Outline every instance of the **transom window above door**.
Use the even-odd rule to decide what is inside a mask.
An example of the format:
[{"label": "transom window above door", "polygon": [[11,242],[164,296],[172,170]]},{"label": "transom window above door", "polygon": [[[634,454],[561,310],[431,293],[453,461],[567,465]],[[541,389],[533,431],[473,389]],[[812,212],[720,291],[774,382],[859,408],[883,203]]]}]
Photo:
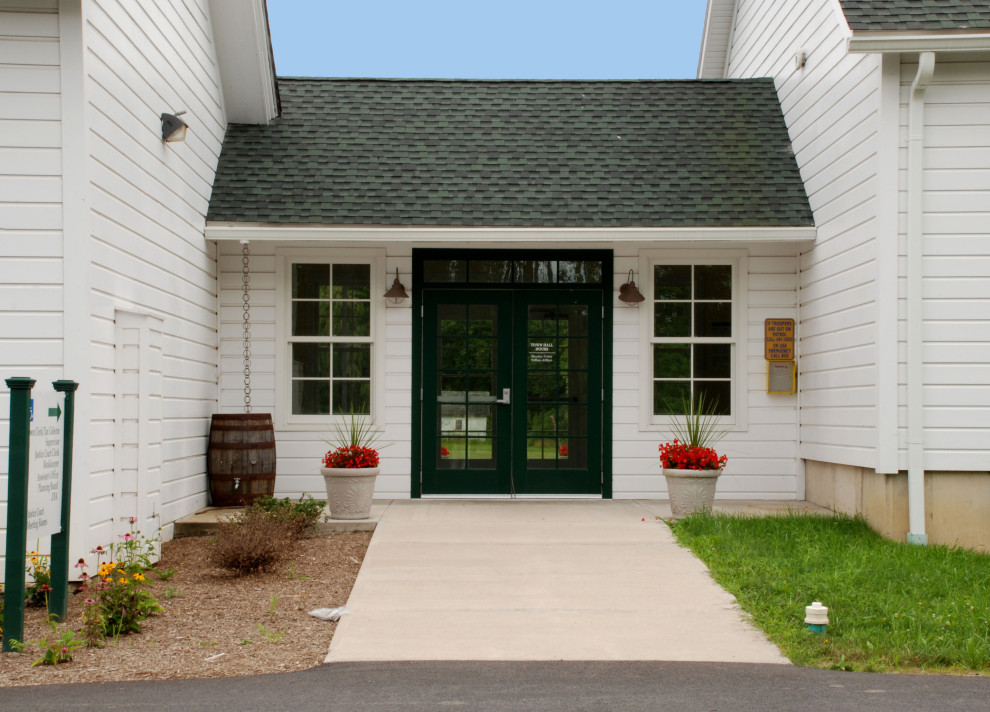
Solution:
[{"label": "transom window above door", "polygon": [[598,285],[603,281],[603,261],[594,259],[582,260],[461,258],[457,259],[424,259],[423,264],[423,285],[483,284],[487,285],[572,284]]}]

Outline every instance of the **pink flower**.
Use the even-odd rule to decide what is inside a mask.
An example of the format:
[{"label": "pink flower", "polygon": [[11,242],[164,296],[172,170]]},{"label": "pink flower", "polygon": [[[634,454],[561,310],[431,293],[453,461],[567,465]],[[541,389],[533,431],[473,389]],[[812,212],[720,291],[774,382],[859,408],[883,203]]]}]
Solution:
[{"label": "pink flower", "polygon": [[77,563],[73,567],[78,568],[82,569],[86,568],[86,563],[84,559],[80,558]]},{"label": "pink flower", "polygon": [[133,516],[129,517],[129,522],[132,524],[136,522],[137,520],[137,518]]},{"label": "pink flower", "polygon": [[126,541],[124,542],[128,542],[133,540],[136,538],[129,532],[118,536]]},{"label": "pink flower", "polygon": [[85,604],[95,604],[96,601],[94,599],[90,598],[83,599]]}]

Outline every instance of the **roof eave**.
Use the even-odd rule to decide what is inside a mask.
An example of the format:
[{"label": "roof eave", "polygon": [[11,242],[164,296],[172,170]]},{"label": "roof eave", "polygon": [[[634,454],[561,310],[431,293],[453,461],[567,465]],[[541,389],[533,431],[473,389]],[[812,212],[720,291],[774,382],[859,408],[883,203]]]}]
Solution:
[{"label": "roof eave", "polygon": [[564,241],[576,243],[609,242],[664,242],[688,240],[710,242],[757,243],[813,243],[818,232],[815,226],[679,227],[555,227],[441,226],[349,226],[257,223],[220,221],[210,221],[206,223],[205,238],[219,242],[248,240],[301,241],[394,241],[404,238],[410,241],[449,244],[518,243],[535,239]]},{"label": "roof eave", "polygon": [[279,102],[275,68],[269,28],[266,0],[209,0],[211,17],[221,78],[221,83],[227,119],[230,123],[265,124],[279,115]]},{"label": "roof eave", "polygon": [[[725,77],[725,62],[728,51],[731,34],[731,27],[735,4],[735,0],[708,0],[697,71],[697,79],[716,79]],[[723,30],[723,25],[727,19],[729,24],[728,31]]]},{"label": "roof eave", "polygon": [[917,32],[882,31],[854,31],[848,42],[848,52],[853,53],[910,53],[928,51],[943,52],[990,51],[990,32],[982,30],[969,32],[949,31]]}]

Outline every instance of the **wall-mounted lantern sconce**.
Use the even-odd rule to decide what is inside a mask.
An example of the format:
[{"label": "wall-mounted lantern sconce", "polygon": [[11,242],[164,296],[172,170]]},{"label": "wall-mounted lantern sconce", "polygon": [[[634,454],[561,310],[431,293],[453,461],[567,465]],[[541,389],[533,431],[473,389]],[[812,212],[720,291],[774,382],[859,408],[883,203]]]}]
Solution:
[{"label": "wall-mounted lantern sconce", "polygon": [[179,118],[186,111],[179,111],[174,114],[164,113],[161,115],[162,127],[162,138],[164,142],[180,142],[185,140],[188,126],[184,121]]},{"label": "wall-mounted lantern sconce", "polygon": [[409,297],[404,287],[399,280],[398,268],[396,268],[394,281],[392,285],[389,289],[383,296],[389,300],[392,304],[397,304]]},{"label": "wall-mounted lantern sconce", "polygon": [[620,285],[619,292],[619,300],[630,306],[634,306],[646,299],[638,289],[633,278],[633,272],[630,268],[626,284]]}]

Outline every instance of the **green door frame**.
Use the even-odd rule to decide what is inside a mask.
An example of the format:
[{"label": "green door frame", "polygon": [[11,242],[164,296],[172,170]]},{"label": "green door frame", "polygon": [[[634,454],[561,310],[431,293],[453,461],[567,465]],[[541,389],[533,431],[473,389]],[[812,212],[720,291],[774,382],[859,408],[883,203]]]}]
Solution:
[{"label": "green door frame", "polygon": [[[475,290],[490,293],[504,291],[511,300],[511,292],[523,291],[536,295],[539,291],[557,295],[592,291],[601,293],[602,314],[601,327],[601,443],[601,496],[606,499],[612,498],[612,417],[612,321],[613,256],[610,250],[476,250],[414,249],[413,254],[413,347],[412,360],[411,497],[416,498],[423,496],[423,473],[424,437],[432,437],[432,430],[424,429],[424,344],[429,342],[425,337],[425,290],[460,292]],[[587,260],[602,262],[601,282],[597,284],[549,284],[527,283],[512,284],[473,282],[467,277],[460,281],[426,282],[424,264],[428,260],[466,260],[571,261]],[[524,408],[517,398],[512,408]],[[526,323],[514,314],[512,321]]]}]

